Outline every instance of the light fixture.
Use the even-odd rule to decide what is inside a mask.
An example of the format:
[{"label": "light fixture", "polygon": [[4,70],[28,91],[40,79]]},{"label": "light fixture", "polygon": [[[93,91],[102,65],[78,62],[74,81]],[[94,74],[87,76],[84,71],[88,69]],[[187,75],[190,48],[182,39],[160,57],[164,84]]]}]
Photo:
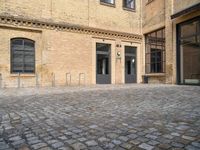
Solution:
[{"label": "light fixture", "polygon": [[119,50],[117,53],[118,58],[119,57],[120,57],[121,54]]}]

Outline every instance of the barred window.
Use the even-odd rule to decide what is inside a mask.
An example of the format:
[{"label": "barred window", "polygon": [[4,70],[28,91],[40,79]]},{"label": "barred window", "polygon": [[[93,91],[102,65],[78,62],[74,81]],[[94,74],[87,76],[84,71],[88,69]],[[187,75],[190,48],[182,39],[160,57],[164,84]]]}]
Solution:
[{"label": "barred window", "polygon": [[31,40],[27,39],[19,38],[14,38],[16,39],[11,39],[11,73],[34,73],[35,71],[35,42]]},{"label": "barred window", "polygon": [[134,11],[135,7],[135,0],[123,0],[123,6],[124,8],[133,9]]},{"label": "barred window", "polygon": [[114,6],[115,0],[100,0],[100,2],[104,3],[113,4]]},{"label": "barred window", "polygon": [[165,71],[165,29],[162,29],[158,30],[148,34],[146,34],[145,39],[146,46],[145,59],[145,67],[146,73],[164,73]]}]

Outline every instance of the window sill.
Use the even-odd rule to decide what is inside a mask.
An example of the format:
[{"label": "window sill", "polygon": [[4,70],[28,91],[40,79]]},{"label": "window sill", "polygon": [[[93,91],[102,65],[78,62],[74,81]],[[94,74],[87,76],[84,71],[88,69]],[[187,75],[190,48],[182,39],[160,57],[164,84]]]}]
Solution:
[{"label": "window sill", "polygon": [[102,5],[109,6],[110,7],[114,7],[115,9],[115,4],[108,3],[102,2],[99,3]]},{"label": "window sill", "polygon": [[23,73],[19,75],[20,74],[14,73],[9,76],[14,77],[19,77],[17,76],[24,77],[34,77],[37,76],[33,73],[27,74]]},{"label": "window sill", "polygon": [[136,10],[131,8],[123,7],[123,10],[134,12],[136,12]]},{"label": "window sill", "polygon": [[148,73],[150,74],[146,74],[142,75],[145,76],[152,77],[150,76],[157,77],[155,76],[161,77],[167,75],[164,73]]}]

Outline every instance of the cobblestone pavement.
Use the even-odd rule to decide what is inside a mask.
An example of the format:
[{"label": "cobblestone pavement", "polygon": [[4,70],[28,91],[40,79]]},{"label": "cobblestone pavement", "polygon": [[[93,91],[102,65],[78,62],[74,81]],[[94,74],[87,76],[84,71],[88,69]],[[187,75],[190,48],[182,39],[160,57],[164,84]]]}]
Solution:
[{"label": "cobblestone pavement", "polygon": [[49,150],[53,149],[66,150],[78,150],[82,149],[99,150],[116,149],[114,150],[134,149],[138,150],[143,149],[147,150],[172,149],[177,150],[181,149],[194,150],[200,149],[200,87],[194,86],[158,85],[136,85],[106,86],[105,85],[93,87],[70,88],[32,89],[12,89],[0,90],[0,150],[6,150],[15,149],[26,150],[30,149],[37,150]]}]

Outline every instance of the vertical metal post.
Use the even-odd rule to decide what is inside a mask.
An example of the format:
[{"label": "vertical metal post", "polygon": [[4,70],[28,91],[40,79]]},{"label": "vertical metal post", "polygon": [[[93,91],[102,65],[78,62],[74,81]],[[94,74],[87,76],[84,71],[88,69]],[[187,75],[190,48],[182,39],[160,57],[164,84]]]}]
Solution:
[{"label": "vertical metal post", "polygon": [[0,88],[2,88],[2,74],[0,72]]},{"label": "vertical metal post", "polygon": [[84,80],[83,85],[85,85],[85,73],[80,73],[79,76],[79,85],[81,85],[81,80],[83,75],[83,82]]},{"label": "vertical metal post", "polygon": [[36,87],[39,88],[39,77],[37,73],[36,74]]},{"label": "vertical metal post", "polygon": [[56,74],[52,73],[52,87],[55,87],[55,75]]},{"label": "vertical metal post", "polygon": [[[71,83],[71,74],[70,73],[66,73],[66,86],[70,85]],[[68,79],[69,77],[69,81]]]},{"label": "vertical metal post", "polygon": [[20,88],[21,83],[20,79],[21,81],[20,77],[20,73],[18,73],[18,88]]}]

